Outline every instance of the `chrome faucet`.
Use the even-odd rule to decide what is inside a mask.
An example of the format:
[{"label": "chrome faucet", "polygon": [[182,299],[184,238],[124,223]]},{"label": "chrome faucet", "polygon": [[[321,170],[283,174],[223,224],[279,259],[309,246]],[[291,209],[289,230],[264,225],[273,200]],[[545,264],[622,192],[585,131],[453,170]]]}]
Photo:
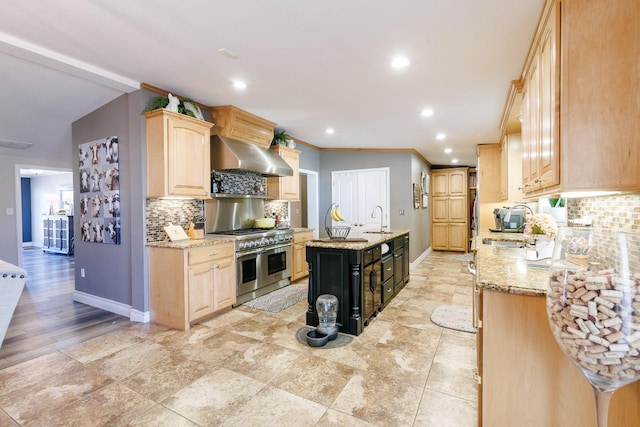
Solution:
[{"label": "chrome faucet", "polygon": [[[509,222],[512,212],[513,209],[517,207],[522,207],[528,209],[531,214],[531,215],[535,215],[535,213],[531,207],[525,204],[517,204],[515,205],[510,207],[507,212],[505,216],[503,221],[508,222]],[[525,214],[525,218],[526,220],[526,216]]]},{"label": "chrome faucet", "polygon": [[383,222],[384,218],[383,213],[383,208],[379,205],[377,205],[373,210],[371,214],[371,218],[375,218],[376,209],[380,209],[381,222],[380,223],[380,233],[384,232],[383,231]]}]

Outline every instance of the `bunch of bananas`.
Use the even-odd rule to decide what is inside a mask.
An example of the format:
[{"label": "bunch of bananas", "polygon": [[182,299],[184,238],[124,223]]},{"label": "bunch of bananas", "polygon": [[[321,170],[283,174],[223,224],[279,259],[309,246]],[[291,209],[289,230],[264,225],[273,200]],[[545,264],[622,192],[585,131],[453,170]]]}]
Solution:
[{"label": "bunch of bananas", "polygon": [[339,205],[335,205],[331,208],[330,212],[331,218],[335,221],[339,222],[344,221],[344,219],[340,214],[339,209]]}]

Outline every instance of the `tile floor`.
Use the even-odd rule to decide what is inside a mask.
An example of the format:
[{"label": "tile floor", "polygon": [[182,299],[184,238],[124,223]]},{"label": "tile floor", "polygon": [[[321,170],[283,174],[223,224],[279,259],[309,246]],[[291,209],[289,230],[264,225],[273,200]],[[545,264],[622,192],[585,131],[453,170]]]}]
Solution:
[{"label": "tile floor", "polygon": [[455,259],[451,253],[433,253],[411,272],[411,281],[367,328],[347,346],[333,349],[314,349],[301,344],[295,338],[296,331],[305,324],[306,300],[276,314],[240,307],[197,325],[186,333],[151,324],[137,324],[5,369],[0,372],[0,426],[113,426],[265,426],[475,426],[477,414],[475,372],[475,335],[441,328],[430,322],[430,311],[441,303],[472,305],[471,279],[466,270],[466,263]]}]

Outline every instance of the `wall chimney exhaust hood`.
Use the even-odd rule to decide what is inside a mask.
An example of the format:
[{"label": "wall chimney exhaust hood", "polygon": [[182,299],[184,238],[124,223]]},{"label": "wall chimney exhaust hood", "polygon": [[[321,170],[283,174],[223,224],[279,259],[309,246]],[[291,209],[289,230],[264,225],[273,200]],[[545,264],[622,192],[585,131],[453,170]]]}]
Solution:
[{"label": "wall chimney exhaust hood", "polygon": [[261,176],[272,177],[293,176],[293,169],[279,156],[267,149],[266,150],[254,144],[216,135],[211,136],[211,166],[213,170],[237,170],[254,172]]}]

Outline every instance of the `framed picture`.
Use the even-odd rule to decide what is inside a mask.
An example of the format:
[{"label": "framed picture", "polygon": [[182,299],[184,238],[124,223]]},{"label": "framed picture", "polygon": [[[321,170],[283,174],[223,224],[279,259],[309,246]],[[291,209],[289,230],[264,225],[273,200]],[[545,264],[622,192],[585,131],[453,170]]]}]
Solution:
[{"label": "framed picture", "polygon": [[413,187],[413,191],[414,209],[416,209],[420,208],[421,198],[421,191],[420,184],[415,184],[414,182]]},{"label": "framed picture", "polygon": [[78,174],[80,185],[80,233],[82,242],[120,245],[121,216],[119,178],[119,161],[118,136],[111,136],[106,138],[80,144],[78,148],[79,159],[78,168]]},{"label": "framed picture", "polygon": [[422,193],[424,194],[428,194],[428,188],[429,182],[428,175],[427,175],[423,172],[421,172],[421,181]]},{"label": "framed picture", "polygon": [[424,209],[428,208],[429,195],[427,193],[423,193],[422,196],[422,208]]}]

